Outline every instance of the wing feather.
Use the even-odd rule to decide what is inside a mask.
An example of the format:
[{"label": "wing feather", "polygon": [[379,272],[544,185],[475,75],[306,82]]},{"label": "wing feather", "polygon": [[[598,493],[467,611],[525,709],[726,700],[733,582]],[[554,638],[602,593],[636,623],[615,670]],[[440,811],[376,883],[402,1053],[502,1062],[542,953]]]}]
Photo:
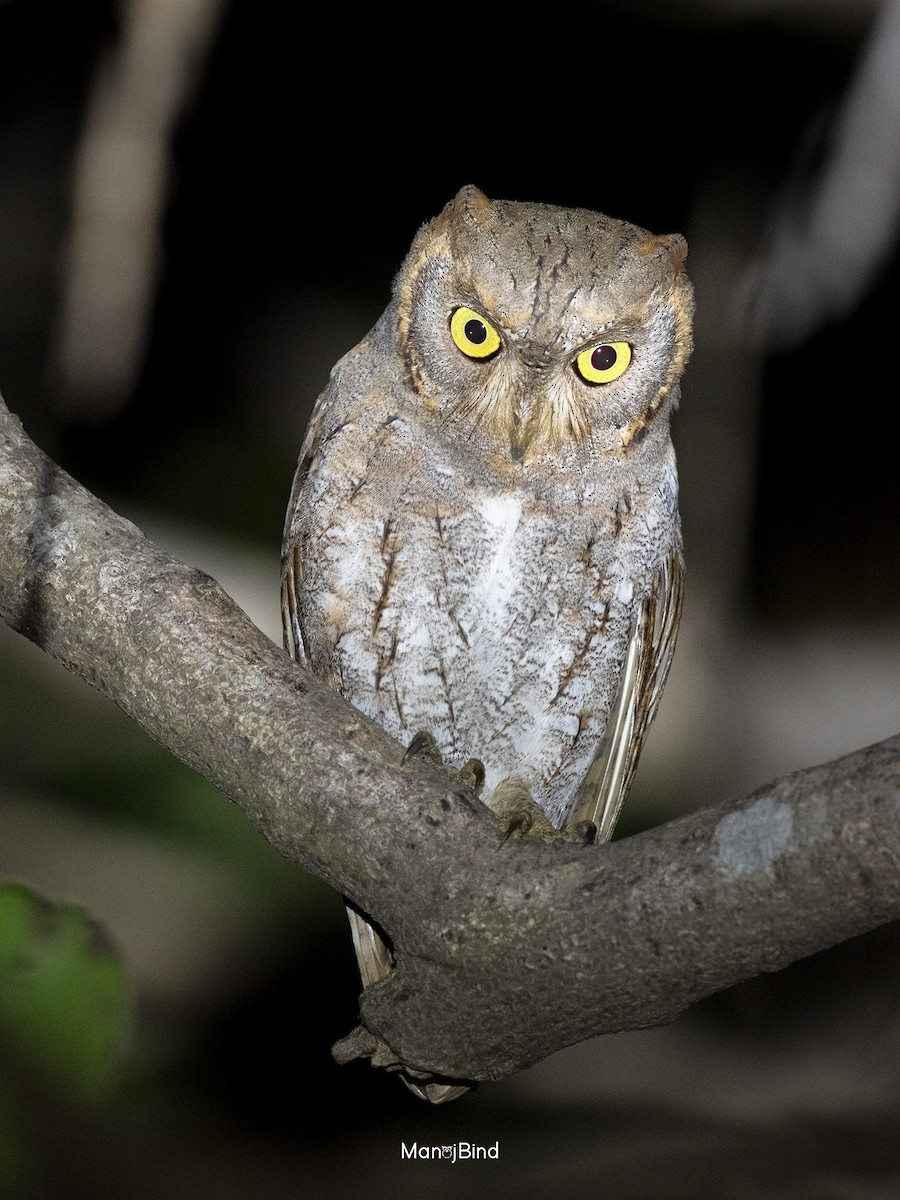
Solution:
[{"label": "wing feather", "polygon": [[[282,553],[281,601],[284,646],[292,658],[309,666],[313,666],[308,653],[308,640],[304,630],[299,600],[303,568],[302,555],[302,539],[295,534],[294,523],[303,488],[311,468],[318,456],[321,442],[321,424],[314,412],[301,452],[286,516]],[[348,905],[347,909],[355,949],[364,987],[383,978],[391,969],[391,958],[387,946],[374,928],[355,910]]]},{"label": "wing feather", "polygon": [[656,576],[650,593],[637,611],[616,697],[598,753],[587,772],[568,823],[591,821],[597,826],[597,841],[604,842],[610,838],[632,781],[647,730],[656,713],[671,663],[681,611],[683,588],[683,572],[680,546],[675,546],[670,552]]}]

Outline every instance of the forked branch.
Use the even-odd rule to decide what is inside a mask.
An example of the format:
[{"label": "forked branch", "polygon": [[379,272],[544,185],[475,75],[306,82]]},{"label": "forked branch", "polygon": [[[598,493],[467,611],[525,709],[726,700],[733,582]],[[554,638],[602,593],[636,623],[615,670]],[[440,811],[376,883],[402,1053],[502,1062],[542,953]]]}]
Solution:
[{"label": "forked branch", "polygon": [[342,1057],[369,1054],[377,1064],[464,1080],[500,1078],[588,1036],[666,1022],[702,996],[900,917],[900,736],[772,783],[739,801],[704,810],[612,845],[582,846],[503,838],[494,816],[424,760],[401,765],[402,748],[263,636],[211,578],[171,558],[46,458],[0,402],[0,610],[6,622],[109,697],[155,738],[238,804],[279,850],[338,889],[381,925],[395,949],[396,970],[361,999],[361,1029],[340,1048]]}]

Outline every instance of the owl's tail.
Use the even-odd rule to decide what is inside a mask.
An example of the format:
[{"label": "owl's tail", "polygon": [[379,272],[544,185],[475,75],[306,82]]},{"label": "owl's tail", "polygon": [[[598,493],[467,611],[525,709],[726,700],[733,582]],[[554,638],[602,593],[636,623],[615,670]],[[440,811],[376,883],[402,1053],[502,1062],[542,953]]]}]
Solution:
[{"label": "owl's tail", "polygon": [[[377,930],[351,904],[346,905],[352,938],[362,981],[364,988],[385,978],[393,968],[393,960],[388,946]],[[433,1104],[440,1104],[456,1098],[470,1089],[466,1086],[451,1084],[419,1083],[404,1073],[400,1077],[409,1090],[418,1097]]]},{"label": "owl's tail", "polygon": [[385,941],[369,922],[351,905],[347,904],[346,909],[350,924],[352,939],[364,989],[388,975],[392,968],[392,957]]}]

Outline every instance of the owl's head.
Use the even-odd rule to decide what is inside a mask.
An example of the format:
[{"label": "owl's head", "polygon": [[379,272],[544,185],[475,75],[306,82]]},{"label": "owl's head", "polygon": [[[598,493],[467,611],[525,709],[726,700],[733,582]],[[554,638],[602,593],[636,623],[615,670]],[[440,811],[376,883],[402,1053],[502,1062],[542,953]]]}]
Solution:
[{"label": "owl's head", "polygon": [[627,454],[656,430],[667,437],[668,417],[678,398],[678,381],[691,347],[692,289],[683,268],[688,248],[680,235],[654,236],[639,227],[586,210],[487,199],[476,187],[465,187],[418,235],[396,281],[397,335],[412,386],[424,409],[439,416],[454,431],[479,437],[515,460],[535,460],[579,445],[589,453]]}]

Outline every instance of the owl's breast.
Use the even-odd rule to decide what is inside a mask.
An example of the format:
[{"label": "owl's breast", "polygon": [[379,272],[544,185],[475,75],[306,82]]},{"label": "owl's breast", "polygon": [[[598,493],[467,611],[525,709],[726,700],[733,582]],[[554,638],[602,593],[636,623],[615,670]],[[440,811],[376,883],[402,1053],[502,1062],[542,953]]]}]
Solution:
[{"label": "owl's breast", "polygon": [[323,462],[310,480],[304,506],[302,587],[298,598],[307,651],[315,669],[330,678],[346,697],[404,743],[422,729],[434,735],[448,765],[460,766],[472,756],[485,762],[487,790],[509,774],[522,777],[548,812],[560,813],[568,805],[595,751],[613,699],[635,609],[677,532],[674,499],[661,484],[629,489],[611,502],[608,488],[546,492],[538,498],[533,489],[491,490],[434,453],[426,464],[419,452],[402,453],[403,423],[395,420],[381,453],[364,459],[344,453]]}]

